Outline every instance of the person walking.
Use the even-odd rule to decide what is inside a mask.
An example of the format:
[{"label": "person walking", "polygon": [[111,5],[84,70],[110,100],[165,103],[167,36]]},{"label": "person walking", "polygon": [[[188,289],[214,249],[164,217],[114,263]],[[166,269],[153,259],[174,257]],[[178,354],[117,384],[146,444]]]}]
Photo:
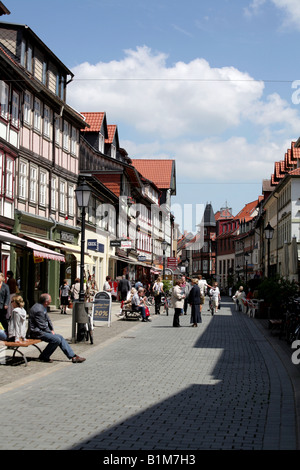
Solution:
[{"label": "person walking", "polygon": [[200,288],[198,282],[198,278],[197,280],[196,278],[192,280],[192,287],[189,294],[188,302],[191,306],[191,315],[190,324],[191,322],[193,327],[197,327],[198,323],[202,323],[201,310],[201,293]]},{"label": "person walking", "polygon": [[78,278],[76,278],[73,285],[71,287],[70,292],[73,300],[75,301],[79,299],[80,287],[80,279]]},{"label": "person walking", "polygon": [[236,310],[241,311],[242,309],[242,304],[243,306],[242,300],[246,298],[246,294],[245,294],[243,286],[240,286],[238,290],[236,292],[233,297],[233,299],[236,305]]},{"label": "person walking", "polygon": [[5,332],[7,335],[8,327],[8,309],[10,301],[10,293],[8,285],[4,282],[5,280],[4,274],[1,271],[0,276],[0,322],[3,326]]},{"label": "person walking", "polygon": [[118,291],[120,294],[120,300],[123,301],[127,300],[128,292],[130,292],[130,290],[131,286],[129,281],[128,280],[124,274],[118,284]]},{"label": "person walking", "polygon": [[178,279],[175,283],[175,285],[172,290],[171,301],[171,305],[174,309],[173,326],[174,327],[181,327],[180,323],[179,318],[182,312],[185,296],[182,292],[182,279]]},{"label": "person walking", "polygon": [[184,315],[187,315],[188,302],[188,298],[191,287],[190,283],[187,281],[185,276],[182,276],[182,282],[181,286],[182,292],[185,297],[184,300],[183,311]]},{"label": "person walking", "polygon": [[62,335],[55,333],[51,320],[48,314],[47,309],[51,302],[51,296],[47,293],[40,295],[39,301],[32,306],[29,312],[29,328],[30,338],[39,339],[48,343],[48,344],[39,357],[39,360],[43,362],[54,362],[50,358],[58,346],[68,358],[74,363],[83,363],[86,359],[75,354],[71,347]]},{"label": "person walking", "polygon": [[103,286],[103,291],[109,292],[110,293],[112,292],[112,288],[110,284],[111,280],[111,277],[109,276],[107,276]]},{"label": "person walking", "polygon": [[67,312],[66,310],[69,304],[70,286],[68,285],[68,281],[65,279],[63,282],[62,286],[60,286],[60,293],[59,291],[60,296],[60,300],[61,314],[67,314]]},{"label": "person walking", "polygon": [[218,287],[218,283],[214,281],[213,286],[210,290],[211,299],[212,305],[212,314],[217,313],[218,308],[220,300],[220,291]]},{"label": "person walking", "polygon": [[153,290],[155,301],[155,314],[160,314],[161,298],[162,294],[164,293],[163,288],[163,284],[160,277],[158,277],[153,286]]},{"label": "person walking", "polygon": [[204,304],[205,300],[205,296],[207,292],[208,287],[210,288],[213,286],[208,285],[207,281],[205,279],[204,280],[202,275],[199,275],[198,278],[198,285],[200,289],[201,300],[200,305],[200,313],[202,312],[202,308]]}]

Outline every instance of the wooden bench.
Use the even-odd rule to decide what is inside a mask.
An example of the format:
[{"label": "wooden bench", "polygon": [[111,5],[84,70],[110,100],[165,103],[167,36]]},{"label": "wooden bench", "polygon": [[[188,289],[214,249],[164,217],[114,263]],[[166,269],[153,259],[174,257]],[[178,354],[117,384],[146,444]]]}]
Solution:
[{"label": "wooden bench", "polygon": [[122,309],[122,313],[126,320],[127,319],[139,319],[140,317],[140,312],[134,311],[129,307],[123,307]]},{"label": "wooden bench", "polygon": [[43,341],[39,339],[29,339],[25,341],[16,342],[6,341],[0,341],[0,345],[6,346],[8,350],[9,349],[12,349],[14,352],[12,357],[14,358],[16,353],[18,352],[23,358],[25,363],[25,366],[27,366],[27,359],[25,355],[21,350],[20,352],[20,348],[26,348],[30,346],[34,346],[38,349],[40,353],[42,352],[40,348],[36,345],[41,342]]}]

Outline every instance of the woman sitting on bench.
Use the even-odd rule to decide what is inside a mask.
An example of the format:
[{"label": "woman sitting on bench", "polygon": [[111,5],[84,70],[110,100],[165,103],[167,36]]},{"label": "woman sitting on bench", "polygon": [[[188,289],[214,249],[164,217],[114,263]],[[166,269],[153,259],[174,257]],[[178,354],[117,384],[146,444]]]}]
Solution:
[{"label": "woman sitting on bench", "polygon": [[8,341],[20,342],[21,341],[26,341],[26,311],[24,308],[24,303],[23,298],[19,295],[13,296],[11,301],[12,307],[12,311],[11,316],[9,320],[8,327]]},{"label": "woman sitting on bench", "polygon": [[133,296],[132,301],[132,310],[140,313],[142,317],[142,322],[151,321],[151,320],[146,317],[146,306],[144,296],[144,290],[143,288],[139,288],[137,293]]}]

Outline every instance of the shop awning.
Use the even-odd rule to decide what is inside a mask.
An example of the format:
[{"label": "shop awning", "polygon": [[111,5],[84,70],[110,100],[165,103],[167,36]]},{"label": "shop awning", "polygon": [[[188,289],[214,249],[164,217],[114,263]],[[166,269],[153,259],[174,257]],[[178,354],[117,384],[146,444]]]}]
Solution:
[{"label": "shop awning", "polygon": [[[67,252],[75,254],[80,254],[81,252],[81,248],[79,246],[71,245],[73,244],[64,243],[61,249]],[[87,254],[86,252],[85,255]]]},{"label": "shop awning", "polygon": [[27,239],[35,243],[37,243],[48,246],[54,248],[63,249],[64,247],[65,246],[55,241],[47,239],[35,237],[30,236],[26,236]]},{"label": "shop awning", "polygon": [[27,241],[27,248],[33,250],[33,255],[36,257],[40,257],[46,259],[54,260],[62,262],[65,262],[65,256],[62,254],[49,249],[43,246],[41,246],[31,241]]},{"label": "shop awning", "polygon": [[27,246],[27,241],[23,239],[8,232],[0,231],[0,242],[5,243],[18,245],[23,246]]}]

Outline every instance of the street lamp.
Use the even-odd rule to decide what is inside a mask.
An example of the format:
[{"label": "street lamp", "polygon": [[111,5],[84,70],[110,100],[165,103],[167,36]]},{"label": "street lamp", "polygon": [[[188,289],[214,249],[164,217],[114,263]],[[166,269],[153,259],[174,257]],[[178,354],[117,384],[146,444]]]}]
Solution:
[{"label": "street lamp", "polygon": [[188,275],[188,270],[189,262],[187,258],[184,263],[186,271],[186,275]]},{"label": "street lamp", "polygon": [[168,241],[167,243],[164,239],[161,243],[161,247],[163,251],[163,280],[165,276],[165,253],[168,246]]},{"label": "street lamp", "polygon": [[246,252],[244,255],[246,266],[246,272],[245,270],[246,276],[246,286],[248,282],[248,263],[250,259],[250,254]]},{"label": "street lamp", "polygon": [[78,206],[81,210],[81,252],[80,275],[80,286],[79,301],[84,303],[84,296],[85,298],[83,283],[84,285],[84,262],[85,240],[85,223],[86,209],[89,205],[89,203],[91,192],[90,188],[85,181],[80,185],[79,185],[75,191],[76,195],[77,203]]},{"label": "street lamp", "polygon": [[274,232],[274,228],[271,226],[269,222],[268,223],[264,230],[265,236],[266,240],[267,238],[268,256],[268,264],[267,277],[269,277],[270,273],[270,241],[273,237]]}]

